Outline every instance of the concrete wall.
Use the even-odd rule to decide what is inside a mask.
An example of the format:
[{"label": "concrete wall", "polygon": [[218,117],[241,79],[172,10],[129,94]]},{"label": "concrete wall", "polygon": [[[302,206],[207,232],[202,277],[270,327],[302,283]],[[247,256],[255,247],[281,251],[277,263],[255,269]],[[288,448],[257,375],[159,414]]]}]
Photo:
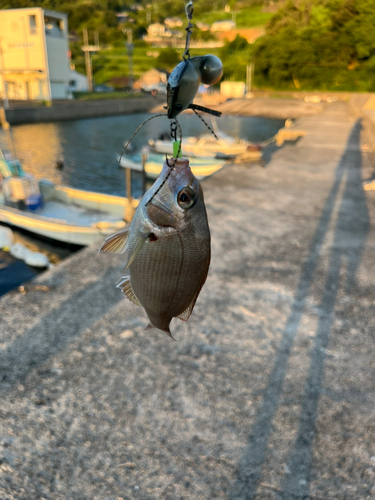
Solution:
[{"label": "concrete wall", "polygon": [[58,104],[55,104],[50,107],[21,107],[11,108],[6,110],[6,115],[8,122],[12,125],[24,123],[32,123],[87,118],[136,113],[147,112],[151,112],[154,107],[160,105],[165,99],[165,95],[163,98],[143,97],[133,99],[89,101],[84,102],[76,101],[65,101]]}]

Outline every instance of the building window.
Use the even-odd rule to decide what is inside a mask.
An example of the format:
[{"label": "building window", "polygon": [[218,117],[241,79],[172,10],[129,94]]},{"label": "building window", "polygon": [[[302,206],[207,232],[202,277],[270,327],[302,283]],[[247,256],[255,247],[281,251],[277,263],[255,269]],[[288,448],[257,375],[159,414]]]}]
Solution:
[{"label": "building window", "polygon": [[29,15],[29,20],[30,34],[33,35],[37,34],[37,28],[36,19],[36,15]]},{"label": "building window", "polygon": [[64,21],[60,19],[54,18],[49,16],[45,16],[45,29],[46,35],[51,37],[58,38],[63,38],[64,34]]}]

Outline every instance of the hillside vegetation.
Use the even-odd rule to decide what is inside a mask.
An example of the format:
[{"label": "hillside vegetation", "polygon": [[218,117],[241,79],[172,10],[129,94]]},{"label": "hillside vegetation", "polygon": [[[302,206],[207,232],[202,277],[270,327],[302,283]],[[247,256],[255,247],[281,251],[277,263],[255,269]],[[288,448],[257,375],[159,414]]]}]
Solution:
[{"label": "hillside vegetation", "polygon": [[[235,19],[239,28],[266,25],[266,34],[250,46],[244,38],[238,37],[221,49],[212,49],[208,51],[221,57],[224,64],[224,79],[245,80],[247,63],[254,62],[255,74],[253,83],[256,87],[285,90],[320,90],[373,91],[375,87],[375,37],[373,33],[375,22],[374,0],[282,0],[276,5],[280,7],[275,13],[275,3],[268,0],[194,0],[194,23],[211,23],[218,20]],[[187,22],[184,11],[187,0],[138,0],[0,0],[0,8],[10,8],[38,6],[67,13],[69,17],[69,30],[75,37],[71,43],[72,59],[78,71],[85,73],[83,53],[81,49],[83,28],[88,29],[91,43],[96,30],[99,34],[102,50],[92,56],[93,71],[95,84],[106,83],[116,76],[125,76],[129,74],[128,59],[125,46],[127,29],[132,29],[134,45],[134,73],[136,78],[152,67],[170,70],[176,62],[176,53],[148,46],[141,38],[149,23],[163,22],[166,17],[177,16],[183,21],[183,26],[178,29],[184,33]],[[192,40],[213,38],[213,34],[194,27]],[[128,22],[119,23],[116,14],[128,11]],[[194,55],[203,55],[207,50],[193,50]],[[182,49],[177,49],[177,55],[181,59]]]},{"label": "hillside vegetation", "polygon": [[[183,21],[183,27],[174,29],[182,31],[184,38],[187,24],[185,13],[186,0],[143,1],[127,0],[0,0],[0,8],[17,8],[37,6],[66,13],[68,14],[69,31],[74,37],[71,42],[72,61],[79,72],[85,73],[84,55],[81,49],[83,28],[88,30],[90,43],[94,43],[94,32],[98,32],[102,51],[92,55],[93,76],[96,84],[106,83],[116,76],[125,76],[129,74],[128,59],[124,43],[128,40],[124,31],[131,28],[135,47],[133,57],[135,78],[139,77],[146,71],[156,66],[170,71],[172,61],[167,59],[168,54],[163,57],[164,50],[148,46],[141,38],[149,23],[163,22],[166,17],[177,16]],[[225,0],[194,0],[194,12],[193,23],[211,23],[218,20],[231,19],[234,13],[238,27],[262,25],[273,15],[261,10],[270,1],[254,0],[241,1]],[[206,31],[201,31],[195,26],[193,31],[192,40],[213,39],[214,35]],[[128,22],[119,23],[116,14],[127,11],[130,17]],[[203,55],[208,50],[194,50],[194,55]],[[210,53],[219,54],[218,50],[210,49]],[[183,50],[178,48],[180,61]],[[230,8],[230,13],[224,10],[227,4]],[[229,73],[233,77],[237,75]]]},{"label": "hillside vegetation", "polygon": [[266,35],[255,43],[252,57],[255,62],[255,70],[256,82],[259,87],[269,87],[277,89],[286,89],[366,91],[375,91],[375,38],[374,34],[375,16],[374,0],[289,0],[273,17],[268,25]]}]

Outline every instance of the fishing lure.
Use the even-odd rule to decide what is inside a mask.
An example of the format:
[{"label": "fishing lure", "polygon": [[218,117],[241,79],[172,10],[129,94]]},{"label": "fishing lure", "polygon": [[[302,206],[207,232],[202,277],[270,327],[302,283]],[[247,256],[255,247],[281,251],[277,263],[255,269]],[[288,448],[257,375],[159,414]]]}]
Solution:
[{"label": "fishing lure", "polygon": [[172,119],[188,108],[208,112],[216,116],[221,116],[221,113],[192,103],[194,99],[201,83],[209,85],[213,85],[221,79],[223,72],[223,66],[220,59],[213,55],[207,55],[186,59],[177,65],[169,77],[167,87],[167,114],[168,118]]},{"label": "fishing lure", "polygon": [[[180,157],[181,148],[182,134],[176,117],[186,109],[192,109],[213,135],[217,138],[215,133],[197,111],[201,111],[219,117],[223,113],[192,103],[198,91],[200,84],[212,85],[218,82],[221,78],[223,74],[223,66],[221,60],[217,57],[213,55],[190,57],[189,46],[192,25],[193,7],[193,2],[191,1],[185,6],[185,11],[189,22],[188,22],[185,48],[183,56],[183,61],[176,66],[169,77],[167,85],[167,106],[163,107],[167,110],[166,114],[158,114],[151,117],[140,125],[125,146],[119,158],[119,163],[125,151],[134,137],[143,126],[152,119],[162,116],[166,116],[171,120],[170,125],[170,134],[174,142],[174,158]],[[179,129],[181,139],[177,142],[177,126]]]}]

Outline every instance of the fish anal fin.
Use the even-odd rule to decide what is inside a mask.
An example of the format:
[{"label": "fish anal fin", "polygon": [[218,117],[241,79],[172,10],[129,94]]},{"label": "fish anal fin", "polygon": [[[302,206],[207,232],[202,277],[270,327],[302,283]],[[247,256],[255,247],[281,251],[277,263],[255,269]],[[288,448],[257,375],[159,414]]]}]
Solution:
[{"label": "fish anal fin", "polygon": [[117,288],[120,288],[124,294],[125,294],[128,299],[138,306],[142,306],[135,294],[131,284],[130,277],[131,276],[123,276],[117,285]]},{"label": "fish anal fin", "polygon": [[124,253],[126,250],[126,245],[128,238],[129,232],[129,228],[128,228],[108,237],[100,248],[99,253],[103,252],[120,253]]}]

